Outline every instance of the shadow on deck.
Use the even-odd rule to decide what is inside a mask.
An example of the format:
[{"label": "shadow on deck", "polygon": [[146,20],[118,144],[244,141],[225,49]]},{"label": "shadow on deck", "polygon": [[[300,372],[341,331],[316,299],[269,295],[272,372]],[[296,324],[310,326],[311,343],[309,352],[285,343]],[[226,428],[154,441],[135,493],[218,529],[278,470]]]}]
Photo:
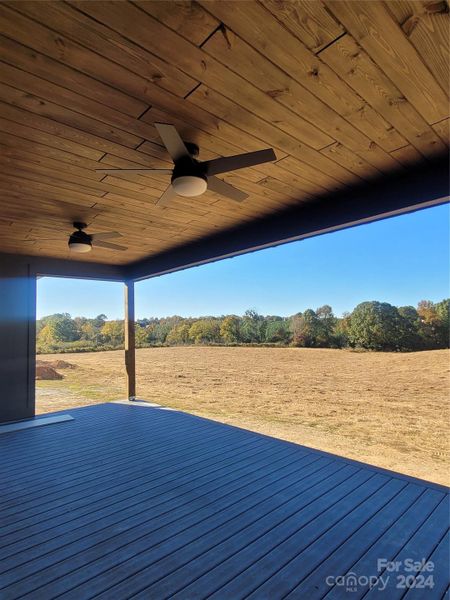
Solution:
[{"label": "shadow on deck", "polygon": [[[62,595],[65,600],[95,598],[119,600],[132,597],[159,600],[165,598],[196,599],[211,597],[226,600],[245,598],[265,599],[374,598],[414,598],[441,599],[448,591],[448,498],[445,488],[272,438],[178,412],[150,406],[109,403],[69,411],[74,420],[1,435],[0,562],[0,597],[4,600],[23,598],[48,600]],[[429,570],[418,573],[409,570],[409,561],[430,561]],[[386,570],[386,561],[398,561],[399,571]]]}]

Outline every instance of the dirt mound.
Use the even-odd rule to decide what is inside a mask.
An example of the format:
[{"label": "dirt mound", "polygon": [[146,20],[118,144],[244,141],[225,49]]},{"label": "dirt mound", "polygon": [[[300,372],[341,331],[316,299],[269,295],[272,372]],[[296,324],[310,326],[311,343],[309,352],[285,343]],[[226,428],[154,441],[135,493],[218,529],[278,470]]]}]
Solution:
[{"label": "dirt mound", "polygon": [[70,363],[63,360],[58,360],[51,362],[49,365],[56,369],[73,369],[77,367],[75,365]]},{"label": "dirt mound", "polygon": [[39,358],[36,362],[36,366],[45,366],[43,367],[49,366],[53,368],[54,369],[72,369],[76,368],[76,365],[60,359],[52,361],[47,361],[39,360]]},{"label": "dirt mound", "polygon": [[59,380],[63,379],[63,375],[57,372],[53,367],[48,364],[40,364],[36,366],[36,380]]}]

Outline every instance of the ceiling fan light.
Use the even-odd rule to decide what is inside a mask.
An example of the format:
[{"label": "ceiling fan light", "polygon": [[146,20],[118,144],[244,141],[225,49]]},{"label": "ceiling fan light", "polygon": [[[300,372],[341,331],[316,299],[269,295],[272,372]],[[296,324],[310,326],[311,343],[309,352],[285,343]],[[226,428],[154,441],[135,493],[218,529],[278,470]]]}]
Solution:
[{"label": "ceiling fan light", "polygon": [[207,182],[206,178],[199,176],[195,176],[187,175],[185,176],[180,176],[173,179],[172,184],[174,190],[178,195],[186,197],[192,197],[199,196],[205,192],[207,188]]},{"label": "ceiling fan light", "polygon": [[89,242],[73,241],[70,240],[68,244],[69,248],[72,252],[79,253],[87,253],[91,251],[92,250],[92,246]]}]

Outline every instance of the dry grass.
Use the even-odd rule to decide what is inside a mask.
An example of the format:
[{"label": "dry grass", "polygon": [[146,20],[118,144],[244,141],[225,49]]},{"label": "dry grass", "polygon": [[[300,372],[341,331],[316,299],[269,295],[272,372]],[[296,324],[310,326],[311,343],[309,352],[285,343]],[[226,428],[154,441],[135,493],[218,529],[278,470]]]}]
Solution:
[{"label": "dry grass", "polygon": [[[143,349],[137,351],[139,397],[207,417],[437,482],[449,484],[449,352],[445,350],[406,354],[386,353],[367,353],[322,349],[300,349],[187,347]],[[125,383],[122,351],[105,353],[64,355],[64,359],[78,366],[75,370],[64,371],[65,380],[38,382],[38,412],[48,412],[123,397]],[[51,360],[57,356],[42,357]]]}]

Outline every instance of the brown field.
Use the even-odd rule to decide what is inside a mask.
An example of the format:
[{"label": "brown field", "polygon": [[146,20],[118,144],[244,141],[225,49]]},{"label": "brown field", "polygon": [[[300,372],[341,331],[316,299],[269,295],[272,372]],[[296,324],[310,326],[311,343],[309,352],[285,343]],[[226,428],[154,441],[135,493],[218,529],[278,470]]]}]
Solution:
[{"label": "brown field", "polygon": [[[203,416],[440,483],[449,484],[449,350],[405,354],[356,352],[330,349],[182,347],[137,350],[138,394],[140,398]],[[124,397],[123,351],[84,354],[65,354],[63,359],[77,365],[77,369],[60,371],[65,376],[62,381],[37,381],[39,414]],[[52,361],[62,355],[38,357]]]}]

